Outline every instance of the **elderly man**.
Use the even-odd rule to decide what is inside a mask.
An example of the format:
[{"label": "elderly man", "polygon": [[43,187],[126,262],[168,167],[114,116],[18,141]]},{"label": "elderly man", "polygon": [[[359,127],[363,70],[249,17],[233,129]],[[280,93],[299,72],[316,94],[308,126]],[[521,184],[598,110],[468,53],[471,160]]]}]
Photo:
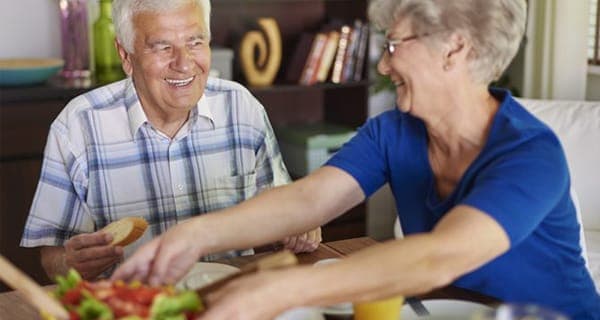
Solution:
[{"label": "elderly man", "polygon": [[[114,0],[113,15],[117,36],[116,45],[128,78],[91,91],[72,100],[51,125],[41,177],[20,245],[28,247],[41,246],[41,262],[49,276],[62,273],[73,266],[87,279],[94,279],[123,258],[123,248],[110,245],[111,236],[98,230],[112,221],[128,216],[142,216],[149,222],[149,229],[141,240],[127,248],[125,255],[184,219],[200,214],[231,206],[255,195],[263,189],[289,182],[289,177],[282,161],[274,135],[263,106],[243,87],[235,83],[208,77],[211,59],[209,22],[210,4],[208,0]],[[296,251],[314,250],[321,239],[320,228],[301,235],[284,239],[285,245]],[[210,256],[204,259],[240,254],[246,251],[233,251]]]}]

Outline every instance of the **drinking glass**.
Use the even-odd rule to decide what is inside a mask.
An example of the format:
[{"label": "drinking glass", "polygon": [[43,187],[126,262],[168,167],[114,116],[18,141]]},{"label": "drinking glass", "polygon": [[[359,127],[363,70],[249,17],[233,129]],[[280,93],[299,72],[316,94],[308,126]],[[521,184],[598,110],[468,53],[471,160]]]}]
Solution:
[{"label": "drinking glass", "polygon": [[354,316],[354,320],[399,320],[402,306],[405,297],[399,296],[389,298],[380,300],[365,302],[355,302],[353,306]]}]

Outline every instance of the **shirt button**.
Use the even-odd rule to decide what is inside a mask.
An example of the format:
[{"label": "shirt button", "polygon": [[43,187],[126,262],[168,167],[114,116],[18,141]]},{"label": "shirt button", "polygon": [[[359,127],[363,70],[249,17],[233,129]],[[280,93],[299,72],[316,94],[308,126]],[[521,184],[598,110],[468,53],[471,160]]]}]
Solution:
[{"label": "shirt button", "polygon": [[184,185],[180,184],[178,186],[177,184],[177,188],[179,191],[183,191],[183,186]]}]

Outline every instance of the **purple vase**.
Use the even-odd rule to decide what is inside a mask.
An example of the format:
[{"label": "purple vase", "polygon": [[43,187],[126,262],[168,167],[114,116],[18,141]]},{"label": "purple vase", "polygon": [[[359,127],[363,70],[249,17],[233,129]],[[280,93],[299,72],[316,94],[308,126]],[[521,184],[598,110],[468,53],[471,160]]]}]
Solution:
[{"label": "purple vase", "polygon": [[88,37],[87,7],[86,0],[60,0],[59,2],[61,25],[62,55],[64,60],[64,66],[61,72],[62,76],[69,79],[84,78],[89,78],[91,74],[90,67],[90,45]]}]

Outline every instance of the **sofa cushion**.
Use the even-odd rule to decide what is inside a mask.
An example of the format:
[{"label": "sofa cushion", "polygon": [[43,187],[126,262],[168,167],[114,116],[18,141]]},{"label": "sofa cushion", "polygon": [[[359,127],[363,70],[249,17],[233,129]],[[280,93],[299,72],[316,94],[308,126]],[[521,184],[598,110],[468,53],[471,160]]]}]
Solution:
[{"label": "sofa cushion", "polygon": [[596,285],[597,291],[600,292],[600,232],[591,230],[593,231],[586,231],[586,239],[588,246],[588,268],[593,278]]},{"label": "sofa cushion", "polygon": [[600,176],[599,172],[600,158],[600,102],[535,100],[527,99],[518,99],[527,109],[552,128],[559,138],[565,151],[572,179],[572,186],[576,192],[581,212],[585,243],[583,244],[587,249],[587,265],[598,290],[600,293]]},{"label": "sofa cushion", "polygon": [[600,102],[568,101],[557,101],[522,99],[518,99],[527,109],[551,127],[559,138],[565,151],[572,179],[572,184],[577,193],[581,207],[583,224],[586,231],[591,230],[600,231],[600,173],[600,116]]}]

